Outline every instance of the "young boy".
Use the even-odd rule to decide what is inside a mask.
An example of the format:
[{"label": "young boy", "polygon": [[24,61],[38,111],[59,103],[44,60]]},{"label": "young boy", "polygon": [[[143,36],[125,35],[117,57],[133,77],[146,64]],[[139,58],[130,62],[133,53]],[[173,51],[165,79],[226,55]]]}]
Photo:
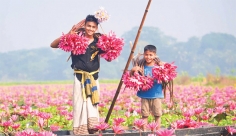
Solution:
[{"label": "young boy", "polygon": [[[104,52],[97,48],[96,43],[98,42],[98,38],[99,34],[94,32],[97,32],[99,22],[97,18],[94,17],[94,15],[88,15],[85,20],[83,20],[72,28],[69,33],[72,34],[78,34],[79,32],[83,32],[84,36],[89,39],[89,45],[87,49],[85,54],[77,55],[71,54],[72,62],[71,66],[75,74],[74,78],[73,99],[73,131],[75,135],[79,135],[83,134],[94,133],[94,126],[98,124],[99,114],[97,105],[99,101],[99,89],[98,76],[100,64],[99,57],[100,54]],[[60,37],[51,42],[51,48],[58,48],[59,43],[60,41]],[[85,92],[83,85],[86,84],[92,84],[92,88],[88,89],[85,86]],[[84,82],[89,81],[90,82]]]},{"label": "young boy", "polygon": [[[161,124],[161,118],[160,118],[162,114],[162,106],[161,99],[165,98],[164,97],[162,90],[162,85],[161,83],[157,83],[157,81],[154,81],[154,84],[152,88],[146,91],[139,90],[137,93],[137,96],[141,98],[141,113],[142,117],[146,123],[147,125],[147,121],[150,111],[155,118],[156,123],[158,123],[158,128],[156,129],[159,129]],[[152,69],[154,66],[155,65],[162,65],[160,61],[157,57],[156,52],[156,47],[153,45],[148,45],[144,47],[144,58],[138,62],[137,63],[138,66],[133,67],[131,71],[134,72],[138,72],[143,74],[146,76],[152,76]],[[145,131],[145,126],[143,127],[144,131]]]}]

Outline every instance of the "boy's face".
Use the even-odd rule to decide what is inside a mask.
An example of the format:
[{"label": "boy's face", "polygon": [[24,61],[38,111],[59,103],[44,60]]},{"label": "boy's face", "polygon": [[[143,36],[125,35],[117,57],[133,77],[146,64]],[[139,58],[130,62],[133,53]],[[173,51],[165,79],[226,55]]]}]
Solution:
[{"label": "boy's face", "polygon": [[153,65],[155,63],[154,60],[155,56],[156,58],[156,53],[152,52],[147,50],[147,51],[144,52],[144,58],[146,62],[146,65]]},{"label": "boy's face", "polygon": [[98,27],[96,23],[91,21],[87,22],[86,21],[85,28],[85,32],[87,36],[91,36],[96,32]]}]

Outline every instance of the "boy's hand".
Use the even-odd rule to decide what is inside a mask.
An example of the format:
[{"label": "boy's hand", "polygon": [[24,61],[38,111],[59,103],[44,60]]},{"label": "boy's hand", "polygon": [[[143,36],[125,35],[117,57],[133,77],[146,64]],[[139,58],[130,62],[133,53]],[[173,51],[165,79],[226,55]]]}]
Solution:
[{"label": "boy's hand", "polygon": [[85,25],[85,19],[83,19],[83,20],[78,23],[79,24],[74,25],[70,31],[69,30],[68,34],[76,34],[78,30],[79,29],[84,27]]},{"label": "boy's hand", "polygon": [[139,72],[143,73],[143,71],[141,67],[137,66],[134,67],[130,70],[133,72]]}]

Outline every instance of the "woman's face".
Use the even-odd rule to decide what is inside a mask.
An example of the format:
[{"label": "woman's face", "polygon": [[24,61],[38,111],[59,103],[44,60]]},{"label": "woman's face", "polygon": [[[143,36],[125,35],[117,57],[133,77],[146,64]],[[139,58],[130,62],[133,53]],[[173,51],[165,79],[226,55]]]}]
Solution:
[{"label": "woman's face", "polygon": [[154,59],[156,56],[157,55],[153,52],[147,50],[147,51],[144,52],[144,58],[146,62],[146,65],[154,65],[155,62]]},{"label": "woman's face", "polygon": [[98,27],[96,23],[91,21],[89,21],[85,23],[85,32],[87,36],[93,36],[93,35],[97,30]]}]

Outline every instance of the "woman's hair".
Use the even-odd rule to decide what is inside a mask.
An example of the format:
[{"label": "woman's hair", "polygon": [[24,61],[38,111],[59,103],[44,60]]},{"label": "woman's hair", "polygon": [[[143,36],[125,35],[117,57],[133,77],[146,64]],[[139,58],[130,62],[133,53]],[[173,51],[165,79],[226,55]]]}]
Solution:
[{"label": "woman's hair", "polygon": [[85,24],[88,22],[95,22],[98,26],[99,23],[97,17],[96,19],[94,15],[87,15],[86,19],[85,20]]}]

